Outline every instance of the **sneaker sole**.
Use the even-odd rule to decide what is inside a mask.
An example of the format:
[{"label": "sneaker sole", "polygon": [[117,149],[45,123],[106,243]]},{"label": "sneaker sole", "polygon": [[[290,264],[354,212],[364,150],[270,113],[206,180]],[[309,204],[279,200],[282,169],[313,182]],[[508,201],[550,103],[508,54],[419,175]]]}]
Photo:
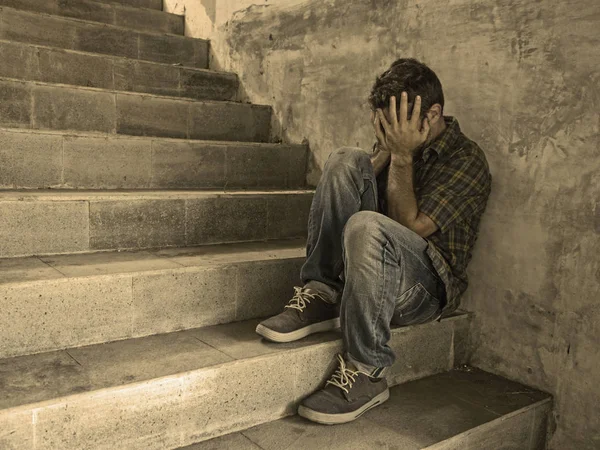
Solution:
[{"label": "sneaker sole", "polygon": [[328,331],[339,328],[340,324],[340,317],[333,319],[313,324],[307,326],[291,332],[285,333],[278,332],[268,328],[261,324],[258,325],[256,329],[256,333],[271,341],[281,343],[296,341],[314,333]]},{"label": "sneaker sole", "polygon": [[329,414],[316,411],[301,405],[298,410],[299,415],[311,421],[322,424],[330,425],[341,424],[353,421],[360,417],[364,413],[388,400],[390,395],[388,388],[357,410],[349,413]]}]

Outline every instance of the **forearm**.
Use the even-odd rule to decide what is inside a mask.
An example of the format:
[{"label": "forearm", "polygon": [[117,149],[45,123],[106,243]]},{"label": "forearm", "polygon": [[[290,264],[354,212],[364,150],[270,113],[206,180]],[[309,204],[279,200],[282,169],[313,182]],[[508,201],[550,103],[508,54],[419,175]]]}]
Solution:
[{"label": "forearm", "polygon": [[387,215],[394,220],[412,230],[417,232],[417,221],[419,213],[417,201],[414,191],[413,180],[413,167],[412,163],[400,164],[396,163],[392,160],[389,171],[389,175],[386,192],[387,208]]}]

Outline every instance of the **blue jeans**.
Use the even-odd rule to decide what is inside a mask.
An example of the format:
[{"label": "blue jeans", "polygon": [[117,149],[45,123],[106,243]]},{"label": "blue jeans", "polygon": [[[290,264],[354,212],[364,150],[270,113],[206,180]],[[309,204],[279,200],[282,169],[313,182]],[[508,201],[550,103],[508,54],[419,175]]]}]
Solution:
[{"label": "blue jeans", "polygon": [[368,154],[361,149],[341,148],[330,155],[315,194],[309,216],[307,251],[307,259],[301,270],[302,283],[325,292],[340,302],[340,318],[345,348],[351,359],[372,370],[390,367],[395,359],[394,351],[387,345],[391,334],[391,325],[402,326],[424,323],[438,318],[445,300],[445,289],[426,252],[428,242],[414,232],[379,212],[377,182]]}]

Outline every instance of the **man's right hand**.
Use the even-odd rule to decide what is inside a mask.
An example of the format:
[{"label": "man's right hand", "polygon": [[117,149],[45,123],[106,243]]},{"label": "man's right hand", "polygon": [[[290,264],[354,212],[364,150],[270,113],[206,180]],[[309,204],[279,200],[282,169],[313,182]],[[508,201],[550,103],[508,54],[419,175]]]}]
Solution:
[{"label": "man's right hand", "polygon": [[380,126],[378,122],[379,119],[373,110],[371,113],[371,119],[374,132],[377,141],[370,156],[370,157],[376,177],[380,174],[390,162],[391,158],[391,153],[382,149],[379,140],[378,129]]}]

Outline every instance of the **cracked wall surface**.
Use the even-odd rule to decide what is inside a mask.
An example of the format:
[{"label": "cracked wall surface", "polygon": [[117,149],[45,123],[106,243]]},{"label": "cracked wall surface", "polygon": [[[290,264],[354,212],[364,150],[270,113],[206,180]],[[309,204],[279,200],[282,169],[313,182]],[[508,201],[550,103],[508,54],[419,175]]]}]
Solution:
[{"label": "cracked wall surface", "polygon": [[471,285],[463,300],[463,307],[477,313],[472,330],[472,364],[555,394],[554,434],[549,447],[559,450],[588,450],[600,448],[600,195],[600,3],[596,0],[443,0],[423,3],[412,0],[223,0],[216,3],[195,1],[202,13],[201,31],[189,31],[213,39],[213,67],[238,72],[244,87],[242,99],[274,105],[276,133],[285,141],[310,143],[312,155],[309,183],[316,184],[328,155],[339,146],[356,145],[368,150],[373,140],[368,114],[367,96],[375,77],[397,57],[414,56],[429,64],[440,76],[447,100],[446,113],[457,117],[464,132],[485,150],[494,178],[493,189],[470,270]]}]

